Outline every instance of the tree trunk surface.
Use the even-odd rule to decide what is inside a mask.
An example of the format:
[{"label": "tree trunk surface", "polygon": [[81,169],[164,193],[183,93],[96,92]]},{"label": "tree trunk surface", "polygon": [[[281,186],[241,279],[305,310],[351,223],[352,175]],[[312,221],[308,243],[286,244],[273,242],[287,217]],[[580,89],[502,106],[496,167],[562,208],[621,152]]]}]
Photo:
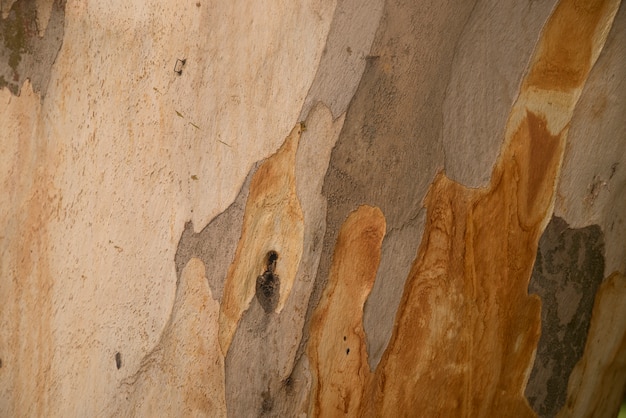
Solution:
[{"label": "tree trunk surface", "polygon": [[619,0],[469,1],[191,1],[0,0],[0,326],[0,416],[77,417],[231,416],[470,417],[615,417],[626,392],[626,41],[626,8]]}]

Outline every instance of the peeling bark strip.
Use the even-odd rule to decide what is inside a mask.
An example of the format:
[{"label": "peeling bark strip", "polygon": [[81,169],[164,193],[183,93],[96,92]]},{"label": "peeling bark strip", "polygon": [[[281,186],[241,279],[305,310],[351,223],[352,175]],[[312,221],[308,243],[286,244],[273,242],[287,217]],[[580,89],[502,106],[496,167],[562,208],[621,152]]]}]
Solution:
[{"label": "peeling bark strip", "polygon": [[311,414],[322,416],[355,416],[359,410],[365,386],[370,377],[363,327],[363,306],[372,288],[380,260],[380,252],[386,227],[385,218],[380,209],[367,206],[362,206],[349,215],[340,230],[326,289],[312,319],[309,355],[315,382],[312,386]]},{"label": "peeling bark strip", "polygon": [[335,248],[328,284],[312,319],[312,336],[309,347],[309,355],[315,378],[311,407],[311,415],[328,416],[355,416],[359,410],[365,384],[370,375],[362,320],[364,304],[372,288],[380,260],[380,253],[386,226],[385,218],[380,209],[367,206],[362,206],[348,216],[340,231]]},{"label": "peeling bark strip", "polygon": [[296,193],[295,170],[296,151],[302,130],[301,124],[297,124],[278,152],[261,165],[251,181],[249,196],[246,204],[242,232],[233,263],[230,267],[225,281],[223,299],[221,304],[219,338],[223,354],[226,355],[238,323],[243,313],[249,306],[256,293],[256,280],[267,268],[267,255],[271,250],[281,255],[281,260],[274,273],[280,276],[280,293],[274,311],[280,313],[290,293],[302,253],[304,229],[302,209]]},{"label": "peeling bark strip", "polygon": [[[523,395],[540,333],[540,299],[535,295],[528,295],[527,290],[539,238],[552,213],[554,194],[563,155],[567,126],[590,70],[598,56],[620,1],[581,2],[566,0],[560,3],[547,23],[543,35],[507,124],[504,146],[487,189],[468,189],[451,181],[443,173],[437,176],[425,200],[428,216],[424,237],[406,284],[391,340],[375,373],[370,377],[363,365],[365,355],[344,372],[348,363],[340,363],[336,331],[328,332],[345,321],[360,320],[363,306],[333,289],[336,273],[360,266],[361,253],[342,251],[342,242],[337,243],[327,295],[318,309],[320,313],[312,327],[309,352],[317,381],[312,408],[316,415],[325,415],[321,406],[332,408],[328,415],[392,416],[398,413],[428,416],[535,416]],[[339,322],[324,327],[324,313]],[[370,265],[364,276],[375,275],[376,266]],[[362,335],[358,346],[360,354],[364,348]],[[564,53],[582,48],[584,53]]]},{"label": "peeling bark strip", "polygon": [[[308,362],[296,362],[296,358],[306,359],[297,355],[303,331],[304,315],[314,283],[313,276],[317,268],[321,251],[326,213],[326,203],[321,193],[323,178],[327,168],[331,150],[338,137],[344,118],[333,121],[331,111],[322,104],[317,104],[305,121],[307,128],[300,139],[296,159],[296,189],[303,211],[305,225],[302,256],[292,291],[280,314],[265,314],[260,303],[253,299],[248,310],[243,313],[225,359],[226,369],[225,381],[228,416],[241,417],[260,414],[271,399],[272,409],[267,416],[295,417],[308,410],[310,386],[310,376]],[[284,262],[284,254],[278,253],[277,267]],[[228,260],[234,260],[234,250]]]},{"label": "peeling bark strip", "polygon": [[556,417],[560,418],[603,417],[617,416],[626,385],[626,276],[618,272],[614,272],[602,283],[595,299],[589,333],[582,359],[578,362],[570,376],[568,387],[568,398],[566,404]]}]

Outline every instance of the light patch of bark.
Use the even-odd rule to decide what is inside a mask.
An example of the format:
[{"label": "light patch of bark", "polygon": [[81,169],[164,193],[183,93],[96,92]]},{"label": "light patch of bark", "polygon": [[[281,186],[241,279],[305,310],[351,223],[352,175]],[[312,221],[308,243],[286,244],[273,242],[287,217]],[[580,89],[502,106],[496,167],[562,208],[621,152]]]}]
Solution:
[{"label": "light patch of bark", "polygon": [[302,210],[296,193],[295,172],[295,161],[298,144],[302,130],[301,124],[297,124],[278,152],[259,167],[252,180],[243,223],[242,235],[237,248],[234,261],[229,269],[224,286],[224,293],[220,313],[220,342],[222,352],[226,355],[241,316],[247,308],[255,295],[257,277],[265,272],[267,263],[266,256],[271,251],[277,252],[278,256],[275,272],[280,278],[280,294],[275,312],[280,313],[291,291],[302,253],[304,226]]},{"label": "light patch of bark", "polygon": [[[144,358],[138,371],[122,382],[122,386],[115,400],[105,411],[105,416],[120,417],[178,416],[199,417],[226,416],[226,408],[224,388],[224,358],[221,354],[217,338],[219,303],[213,299],[205,274],[204,264],[198,258],[192,258],[182,272],[171,316],[160,340],[152,352]],[[121,355],[116,358],[119,367],[123,364]]]},{"label": "light patch of bark", "polygon": [[575,367],[570,376],[568,387],[568,398],[566,404],[556,417],[560,418],[599,417],[616,416],[620,406],[626,386],[626,276],[616,271],[604,281],[596,295],[588,337],[583,356]]}]

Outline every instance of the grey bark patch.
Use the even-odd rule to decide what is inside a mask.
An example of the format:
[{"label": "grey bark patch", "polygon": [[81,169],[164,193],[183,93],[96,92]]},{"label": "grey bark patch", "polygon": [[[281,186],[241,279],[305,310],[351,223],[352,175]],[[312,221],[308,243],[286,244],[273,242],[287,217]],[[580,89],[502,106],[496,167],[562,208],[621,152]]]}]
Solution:
[{"label": "grey bark patch", "polygon": [[229,416],[249,416],[252,411],[258,411],[264,414],[270,413],[267,409],[268,402],[278,383],[282,380],[277,376],[278,360],[273,354],[275,350],[273,346],[279,342],[275,339],[275,334],[270,326],[271,320],[277,316],[273,313],[266,315],[260,304],[252,303],[249,308],[243,315],[225,359],[225,389],[227,411]]},{"label": "grey bark patch", "polygon": [[337,4],[326,43],[315,78],[312,84],[301,113],[301,118],[306,117],[316,102],[321,101],[331,109],[334,119],[345,112],[354,93],[358,87],[358,83],[366,65],[365,55],[370,48],[378,26],[383,7],[384,0],[339,0]]},{"label": "grey bark patch", "polygon": [[561,218],[553,217],[540,240],[536,259],[529,287],[529,293],[537,293],[542,298],[542,328],[535,361],[525,393],[530,405],[540,417],[553,417],[565,404],[570,373],[582,355],[585,345],[596,292],[603,279],[604,269],[604,239],[600,226],[594,225],[579,229],[570,229],[567,223]]},{"label": "grey bark patch", "polygon": [[391,337],[397,311],[404,289],[402,278],[408,277],[414,259],[423,233],[423,228],[426,210],[422,208],[419,213],[400,228],[388,231],[382,243],[381,256],[381,261],[374,285],[364,307],[363,322],[366,338],[369,365],[371,370],[375,370]]},{"label": "grey bark patch", "polygon": [[282,354],[281,348],[286,345],[297,344],[297,334],[291,326],[298,312],[288,305],[279,315],[273,312],[265,313],[260,303],[251,303],[249,308],[243,315],[225,359],[225,392],[228,415],[232,417],[262,415],[280,417],[298,416],[295,410],[302,404],[302,397],[306,397],[310,390],[307,366],[300,362],[294,366],[292,370],[285,372],[285,365],[291,362]]},{"label": "grey bark patch", "polygon": [[38,37],[39,25],[37,19],[36,2],[31,0],[17,0],[12,6],[6,19],[0,18],[0,36],[3,40],[0,44],[0,88],[8,88],[12,94],[18,96],[25,79],[30,79],[34,91],[44,97],[46,92],[52,66],[62,45],[64,33],[65,1],[54,1],[43,38]]},{"label": "grey bark patch", "polygon": [[246,202],[248,197],[250,182],[259,165],[257,162],[250,171],[239,193],[233,203],[223,212],[217,216],[203,229],[199,233],[195,233],[192,222],[187,222],[178,244],[175,256],[175,264],[177,280],[180,280],[181,273],[188,261],[193,257],[200,259],[205,265],[207,279],[213,296],[218,302],[222,299],[224,283],[229,267],[233,260],[242,229]]},{"label": "grey bark patch", "polygon": [[446,158],[446,175],[453,180],[471,188],[488,186],[504,137],[506,123],[511,108],[518,95],[520,84],[545,23],[555,6],[555,0],[547,0],[539,2],[521,2],[513,0],[506,0],[496,2],[478,1],[471,16],[467,22],[455,50],[455,56],[451,70],[451,79],[445,94],[443,136]]},{"label": "grey bark patch", "polygon": [[[351,211],[364,204],[380,207],[385,216],[388,231],[405,227],[420,211],[423,199],[436,173],[444,167],[444,156],[442,138],[442,108],[457,40],[472,9],[474,2],[462,2],[453,7],[440,7],[439,3],[433,2],[387,2],[384,7],[380,24],[359,86],[349,106],[342,131],[333,151],[322,191],[328,202],[327,224],[319,266],[306,317],[309,322],[326,284],[333,251],[340,226]],[[398,254],[388,254],[395,259],[413,259],[418,251],[413,245],[399,246],[402,234],[385,236],[385,245],[400,249]],[[377,289],[376,299],[368,298],[367,307],[369,319],[387,315],[387,306],[398,302],[383,299]],[[393,288],[403,288],[407,275],[396,275],[396,270],[384,268],[377,277]],[[384,349],[389,329],[376,333],[377,350]],[[368,333],[375,327],[387,328],[393,326],[393,320],[377,323],[368,319]],[[305,334],[299,353],[303,352],[308,330],[305,325]],[[432,33],[446,32],[446,37],[433,37]],[[390,262],[381,259],[381,266],[387,266]],[[421,226],[411,225],[419,231]]]}]

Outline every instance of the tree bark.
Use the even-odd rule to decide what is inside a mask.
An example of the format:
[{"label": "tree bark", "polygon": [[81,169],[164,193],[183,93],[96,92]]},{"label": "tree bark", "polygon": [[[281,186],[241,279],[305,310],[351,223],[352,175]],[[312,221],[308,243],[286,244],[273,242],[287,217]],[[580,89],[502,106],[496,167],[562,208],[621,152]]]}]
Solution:
[{"label": "tree bark", "polygon": [[0,190],[0,416],[9,416],[541,416],[615,416],[626,391],[626,108],[626,11],[619,0],[516,2],[463,2],[351,0],[292,2],[107,2],[15,0],[1,2],[0,93]]}]

